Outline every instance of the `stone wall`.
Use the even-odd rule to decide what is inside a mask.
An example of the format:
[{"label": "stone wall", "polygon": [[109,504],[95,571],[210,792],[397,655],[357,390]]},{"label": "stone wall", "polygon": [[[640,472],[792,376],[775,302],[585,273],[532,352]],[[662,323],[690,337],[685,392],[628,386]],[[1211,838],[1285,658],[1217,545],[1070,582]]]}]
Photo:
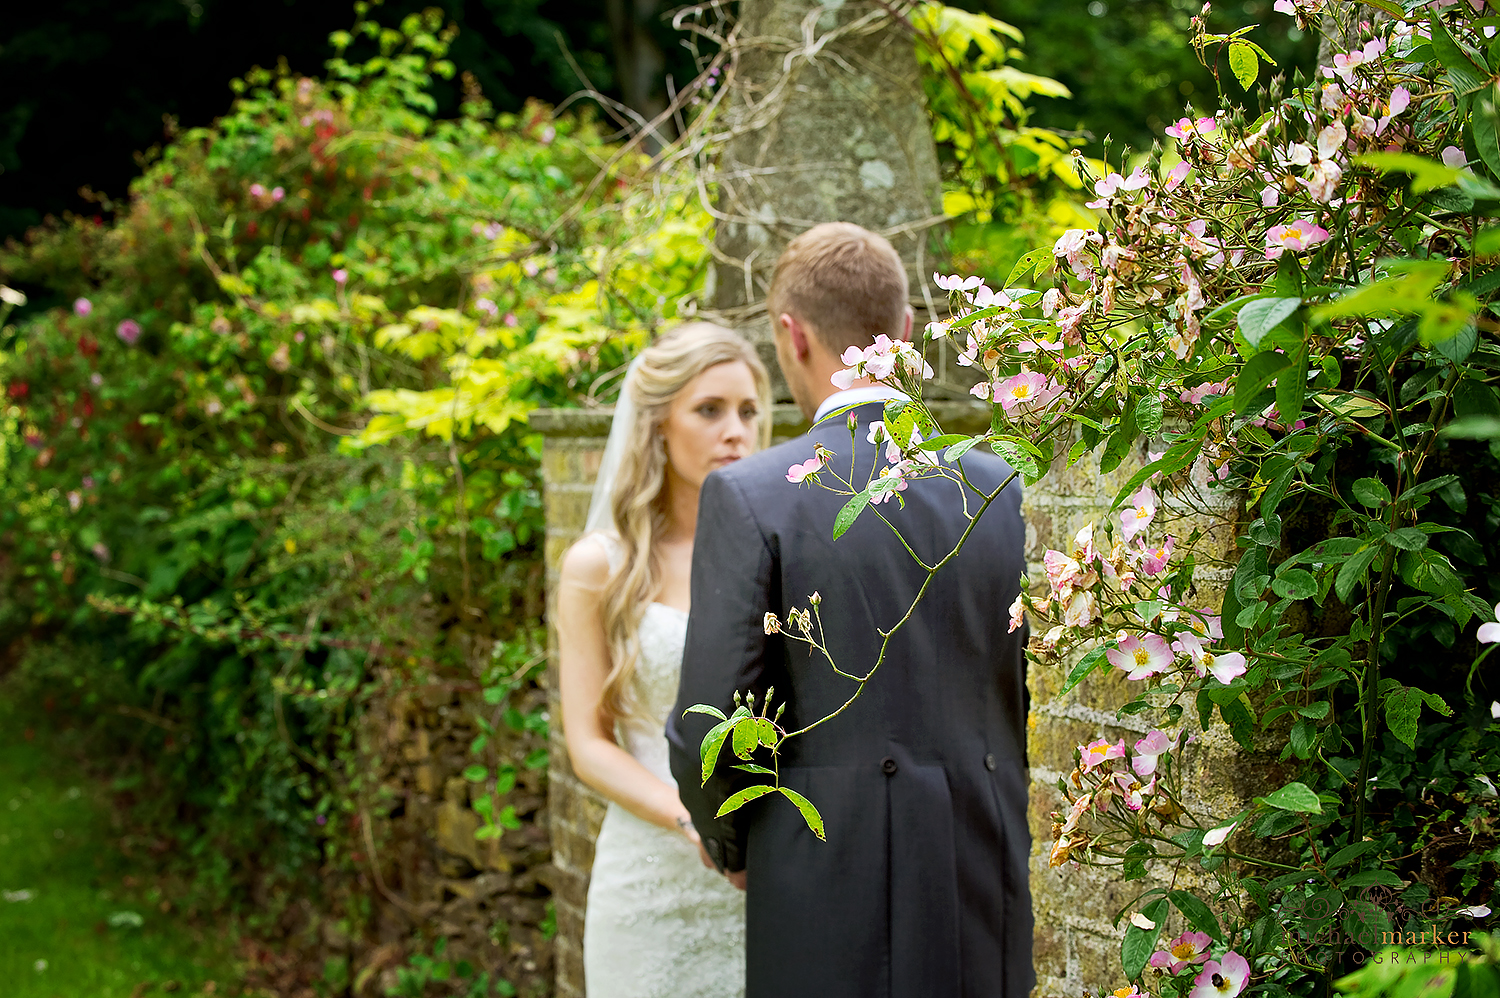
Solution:
[{"label": "stone wall", "polygon": [[[1116,709],[1134,697],[1130,685],[1116,669],[1101,670],[1064,696],[1057,696],[1072,661],[1052,667],[1031,666],[1027,677],[1032,700],[1028,737],[1031,786],[1031,883],[1036,920],[1035,953],[1038,998],[1077,998],[1085,991],[1104,995],[1127,983],[1121,978],[1120,949],[1125,923],[1114,926],[1110,920],[1132,897],[1161,883],[1154,880],[1123,881],[1109,871],[1086,867],[1050,869],[1051,812],[1065,808],[1056,784],[1074,769],[1074,749],[1101,737],[1133,743],[1150,730],[1146,721],[1134,716],[1116,717]],[[1101,476],[1096,456],[1089,456],[1068,470],[1060,457],[1049,475],[1028,490],[1023,510],[1027,525],[1027,556],[1034,592],[1046,590],[1040,566],[1046,548],[1065,548],[1077,531],[1092,521],[1102,528],[1114,495],[1145,462],[1149,442],[1143,439],[1117,470]],[[1193,787],[1190,801],[1196,811],[1216,819],[1230,817],[1244,805],[1239,788],[1250,765],[1219,724],[1199,736],[1186,752],[1184,787]],[[1203,606],[1217,606],[1236,550],[1237,497],[1202,492],[1195,497],[1194,512],[1182,515],[1172,532],[1182,540],[1196,527],[1205,533],[1194,549],[1200,563],[1217,562],[1220,567],[1199,568],[1200,596]],[[1190,703],[1180,723],[1191,724],[1196,715]],[[1193,888],[1192,874],[1176,882],[1176,887]],[[1068,445],[1059,443],[1058,454],[1066,454]],[[1149,449],[1164,449],[1159,441]]]}]

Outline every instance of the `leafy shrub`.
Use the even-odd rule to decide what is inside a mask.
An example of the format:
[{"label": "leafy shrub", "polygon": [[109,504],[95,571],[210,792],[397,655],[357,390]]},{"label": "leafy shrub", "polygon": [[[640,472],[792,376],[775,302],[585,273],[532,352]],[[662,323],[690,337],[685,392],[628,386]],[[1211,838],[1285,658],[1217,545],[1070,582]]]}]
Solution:
[{"label": "leafy shrub", "polygon": [[[257,71],[234,84],[241,97],[215,126],[182,132],[144,173],[114,224],[69,217],[0,252],[0,279],[74,303],[30,315],[0,332],[0,647],[31,648],[27,681],[93,715],[154,760],[155,803],[220,899],[253,856],[291,876],[328,855],[330,839],[365,788],[348,762],[376,668],[397,685],[456,668],[486,678],[488,642],[530,649],[541,607],[539,441],[524,428],[528,410],[585,393],[697,278],[703,249],[688,220],[657,224],[627,206],[632,157],[601,182],[600,166],[617,153],[588,116],[555,117],[541,104],[497,119],[472,85],[460,120],[433,120],[428,84],[454,70],[444,57],[450,35],[430,13],[394,28],[358,23],[380,54],[357,64],[335,56],[325,81]],[[660,287],[643,278],[654,245],[673,257]],[[336,32],[334,50],[344,52],[354,36]]]}]

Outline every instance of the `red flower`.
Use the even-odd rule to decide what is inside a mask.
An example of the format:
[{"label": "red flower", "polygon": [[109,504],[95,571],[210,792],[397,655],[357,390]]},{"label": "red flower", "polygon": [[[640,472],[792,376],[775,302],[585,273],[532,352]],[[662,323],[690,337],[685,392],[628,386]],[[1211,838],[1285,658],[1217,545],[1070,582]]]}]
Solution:
[{"label": "red flower", "polygon": [[27,398],[29,394],[29,386],[27,382],[23,381],[14,381],[7,388],[7,393],[8,397],[18,400]]}]

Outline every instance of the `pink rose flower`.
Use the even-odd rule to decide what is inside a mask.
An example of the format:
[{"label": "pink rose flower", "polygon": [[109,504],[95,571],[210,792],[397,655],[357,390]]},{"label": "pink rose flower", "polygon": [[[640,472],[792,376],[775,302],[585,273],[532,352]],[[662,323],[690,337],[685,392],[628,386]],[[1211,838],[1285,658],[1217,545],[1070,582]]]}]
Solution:
[{"label": "pink rose flower", "polygon": [[86,298],[80,297],[73,304],[73,310],[76,315],[80,317],[86,317],[92,312],[93,308],[91,301]]},{"label": "pink rose flower", "polygon": [[125,319],[119,323],[116,329],[117,336],[128,345],[135,345],[142,332],[142,327],[133,319]]},{"label": "pink rose flower", "polygon": [[802,463],[793,465],[788,469],[786,477],[789,482],[799,484],[822,469],[823,465],[822,461],[815,456]]}]

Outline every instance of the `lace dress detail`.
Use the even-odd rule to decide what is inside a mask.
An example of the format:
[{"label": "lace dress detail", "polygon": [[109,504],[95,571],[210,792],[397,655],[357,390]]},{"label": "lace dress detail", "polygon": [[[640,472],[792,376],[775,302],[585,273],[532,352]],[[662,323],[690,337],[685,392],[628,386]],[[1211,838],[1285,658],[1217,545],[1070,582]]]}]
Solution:
[{"label": "lace dress detail", "polygon": [[[741,998],[744,993],[744,895],[714,871],[703,868],[696,849],[679,834],[651,825],[611,802],[597,842],[585,918],[584,957],[588,998]],[[634,680],[635,700],[650,720],[636,718],[617,726],[620,744],[655,775],[674,787],[664,732],[666,718],[675,703],[688,615],[662,603],[648,605],[640,629],[640,656]],[[607,535],[595,535],[607,549],[612,564],[618,560],[619,550]]]}]

